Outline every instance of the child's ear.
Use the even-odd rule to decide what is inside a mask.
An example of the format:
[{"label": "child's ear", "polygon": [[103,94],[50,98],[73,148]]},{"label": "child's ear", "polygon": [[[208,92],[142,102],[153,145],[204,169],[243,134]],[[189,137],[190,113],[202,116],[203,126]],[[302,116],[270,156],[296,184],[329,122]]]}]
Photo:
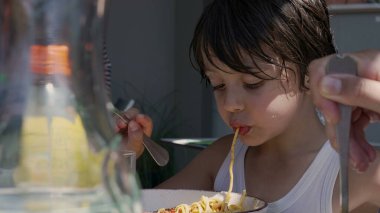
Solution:
[{"label": "child's ear", "polygon": [[306,92],[308,95],[311,95],[310,84],[310,80],[309,75],[305,75],[304,81],[304,85],[307,89],[308,88]]},{"label": "child's ear", "polygon": [[305,87],[309,88],[310,86],[310,80],[309,75],[305,75],[304,82]]}]

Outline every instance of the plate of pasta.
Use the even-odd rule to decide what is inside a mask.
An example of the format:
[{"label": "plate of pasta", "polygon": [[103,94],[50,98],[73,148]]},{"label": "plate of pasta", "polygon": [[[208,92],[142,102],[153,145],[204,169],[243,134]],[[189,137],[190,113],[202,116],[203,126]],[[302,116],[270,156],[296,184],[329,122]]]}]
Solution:
[{"label": "plate of pasta", "polygon": [[142,190],[142,201],[144,212],[163,213],[207,213],[220,212],[237,213],[248,212],[265,213],[267,208],[267,203],[254,197],[246,196],[245,189],[241,194],[232,192],[233,186],[233,177],[234,179],[233,169],[235,158],[235,146],[239,131],[239,128],[236,128],[230,150],[230,154],[231,158],[229,168],[230,179],[228,192],[218,192],[194,190],[175,190],[153,189],[148,189]]},{"label": "plate of pasta", "polygon": [[248,212],[265,213],[266,211],[267,203],[254,197],[246,196],[245,191],[241,194],[232,192],[231,193],[225,192],[218,192],[197,190],[169,189],[171,190],[163,189],[144,189],[142,192],[142,201],[144,212],[163,213],[198,213],[221,212]]}]

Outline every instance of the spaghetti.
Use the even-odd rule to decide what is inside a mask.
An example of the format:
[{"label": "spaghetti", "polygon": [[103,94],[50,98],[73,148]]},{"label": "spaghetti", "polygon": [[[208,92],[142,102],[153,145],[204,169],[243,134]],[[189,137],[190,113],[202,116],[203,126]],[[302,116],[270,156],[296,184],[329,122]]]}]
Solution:
[{"label": "spaghetti", "polygon": [[211,197],[201,196],[200,201],[194,202],[190,205],[186,204],[181,204],[173,208],[166,209],[164,208],[158,209],[157,213],[198,213],[221,212],[239,212],[244,211],[243,206],[244,201],[246,196],[246,191],[244,190],[238,201],[234,200],[232,203],[231,196],[233,185],[233,167],[235,159],[235,146],[237,138],[239,132],[239,128],[237,128],[234,135],[230,150],[230,156],[231,158],[229,168],[230,180],[228,192],[219,193]]},{"label": "spaghetti", "polygon": [[235,146],[237,138],[239,132],[239,128],[238,127],[235,131],[234,137],[231,145],[230,152],[230,159],[231,157],[229,168],[230,179],[229,188],[226,199],[226,203],[228,203],[230,201],[230,197],[233,187],[234,178],[233,173],[233,167],[235,159]]}]

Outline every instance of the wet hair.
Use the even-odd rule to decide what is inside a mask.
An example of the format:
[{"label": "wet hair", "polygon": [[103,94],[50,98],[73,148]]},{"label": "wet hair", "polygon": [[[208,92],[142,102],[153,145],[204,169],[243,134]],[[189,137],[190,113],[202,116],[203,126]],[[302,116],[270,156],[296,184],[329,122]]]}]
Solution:
[{"label": "wet hair", "polygon": [[[190,58],[194,67],[200,72],[203,78],[207,80],[205,62],[207,61],[219,69],[212,58],[217,57],[221,62],[237,72],[248,73],[262,79],[274,79],[278,77],[267,76],[258,66],[257,60],[278,66],[282,69],[292,70],[299,78],[299,89],[308,89],[305,84],[305,78],[308,74],[307,67],[311,60],[324,56],[335,53],[335,49],[332,40],[332,36],[330,32],[329,17],[325,1],[321,0],[213,0],[204,10],[197,24],[190,47]],[[247,55],[253,60],[253,68],[244,63],[243,54]],[[279,63],[268,55],[268,49],[280,59]],[[286,67],[286,61],[296,65],[296,70]]]}]

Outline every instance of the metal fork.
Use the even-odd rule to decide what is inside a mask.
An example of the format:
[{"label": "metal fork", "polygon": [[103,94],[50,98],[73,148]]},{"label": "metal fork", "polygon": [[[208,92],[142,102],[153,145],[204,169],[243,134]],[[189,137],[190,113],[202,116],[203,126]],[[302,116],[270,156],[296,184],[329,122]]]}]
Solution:
[{"label": "metal fork", "polygon": [[[160,166],[164,166],[168,163],[169,159],[169,155],[168,151],[161,146],[155,142],[145,134],[143,136],[143,144],[150,154],[156,163]],[[121,112],[115,108],[115,109],[112,110],[112,113],[123,121],[124,123],[128,124],[130,120],[125,116],[122,115],[122,112]]]},{"label": "metal fork", "polygon": [[[340,112],[340,120],[336,128],[337,137],[337,141],[339,146],[340,164],[340,193],[341,213],[349,213],[349,197],[348,178],[349,142],[350,128],[352,108],[353,107],[342,104],[339,104]],[[329,74],[344,74],[357,75],[357,65],[355,61],[349,56],[336,55],[328,62],[326,73]]]}]

